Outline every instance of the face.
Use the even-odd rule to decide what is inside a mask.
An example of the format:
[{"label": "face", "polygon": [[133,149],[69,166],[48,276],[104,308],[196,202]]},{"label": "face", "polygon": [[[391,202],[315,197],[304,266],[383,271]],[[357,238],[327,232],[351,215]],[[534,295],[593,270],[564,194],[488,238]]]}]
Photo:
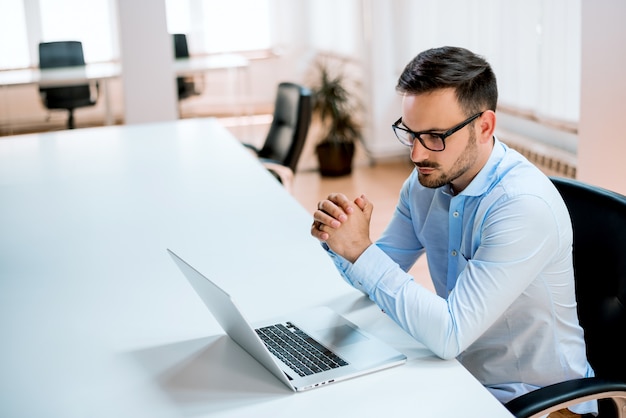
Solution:
[{"label": "face", "polygon": [[[423,186],[431,188],[437,188],[447,184],[451,184],[455,193],[462,191],[480,170],[488,158],[490,150],[485,150],[484,132],[479,129],[480,141],[478,141],[475,125],[482,126],[482,116],[445,139],[445,150],[438,152],[431,151],[425,148],[416,140],[411,150],[411,158],[418,170],[418,179]],[[416,131],[427,131],[444,132],[464,120],[469,116],[462,112],[459,106],[453,89],[443,89],[431,93],[418,95],[405,95],[403,99],[403,124],[409,129]]]}]

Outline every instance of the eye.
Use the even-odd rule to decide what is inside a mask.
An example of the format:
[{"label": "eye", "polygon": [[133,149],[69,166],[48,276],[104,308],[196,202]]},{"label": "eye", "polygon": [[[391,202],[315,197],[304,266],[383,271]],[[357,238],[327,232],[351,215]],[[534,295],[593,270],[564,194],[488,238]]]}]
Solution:
[{"label": "eye", "polygon": [[432,133],[423,133],[419,136],[421,136],[422,140],[432,142],[436,142],[440,141],[440,137],[438,134]]}]

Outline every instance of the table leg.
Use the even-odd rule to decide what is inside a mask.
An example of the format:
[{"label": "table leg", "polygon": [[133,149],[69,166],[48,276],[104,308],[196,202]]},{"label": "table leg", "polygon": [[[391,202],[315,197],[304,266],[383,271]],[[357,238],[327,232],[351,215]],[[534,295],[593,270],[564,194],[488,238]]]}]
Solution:
[{"label": "table leg", "polygon": [[102,82],[102,88],[104,96],[105,106],[105,125],[112,125],[114,121],[113,120],[112,108],[111,104],[110,89],[108,84],[109,80],[105,78]]}]

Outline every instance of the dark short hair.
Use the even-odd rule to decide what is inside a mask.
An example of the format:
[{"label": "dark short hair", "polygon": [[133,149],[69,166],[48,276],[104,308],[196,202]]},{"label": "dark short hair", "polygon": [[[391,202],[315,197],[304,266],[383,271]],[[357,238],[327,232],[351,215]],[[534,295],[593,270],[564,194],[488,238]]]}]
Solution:
[{"label": "dark short hair", "polygon": [[497,103],[497,85],[496,78],[488,62],[482,57],[466,49],[458,47],[444,46],[423,51],[407,64],[399,78],[396,88],[398,92],[406,94],[422,94],[445,88],[454,88],[461,109],[468,115],[488,109],[495,111]]}]

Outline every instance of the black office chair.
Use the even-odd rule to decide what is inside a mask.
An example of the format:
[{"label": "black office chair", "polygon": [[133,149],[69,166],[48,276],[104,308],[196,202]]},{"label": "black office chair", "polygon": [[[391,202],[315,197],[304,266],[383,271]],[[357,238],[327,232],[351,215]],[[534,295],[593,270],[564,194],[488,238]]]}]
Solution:
[{"label": "black office chair", "polygon": [[[177,77],[177,89],[178,99],[181,100],[197,95],[201,94],[201,89],[193,76],[186,76],[184,77]],[[185,59],[190,57],[186,34],[173,34],[172,36],[174,44],[175,59]]]},{"label": "black office chair", "polygon": [[285,185],[290,181],[289,177],[295,174],[298,162],[302,153],[310,124],[312,114],[311,91],[307,88],[291,82],[282,82],[278,85],[272,122],[263,146],[259,149],[248,143],[243,143],[247,148],[253,151],[270,172]]},{"label": "black office chair", "polygon": [[[55,87],[40,87],[39,90],[44,106],[49,109],[64,109],[69,111],[67,128],[72,130],[75,126],[74,121],[74,110],[77,108],[91,106],[95,105],[97,101],[99,88],[97,82],[91,84],[85,84]],[[59,41],[57,42],[43,42],[39,44],[39,68],[44,69],[78,66],[85,66],[82,43],[78,41]]]},{"label": "black office chair", "polygon": [[569,210],[573,227],[573,253],[578,313],[581,325],[584,329],[588,359],[597,377],[576,379],[545,387],[521,396],[507,403],[506,407],[518,418],[536,417],[588,400],[599,399],[600,418],[611,417],[626,417],[626,345],[623,340],[626,335],[626,196],[574,180],[555,177],[551,179],[561,194]]}]

